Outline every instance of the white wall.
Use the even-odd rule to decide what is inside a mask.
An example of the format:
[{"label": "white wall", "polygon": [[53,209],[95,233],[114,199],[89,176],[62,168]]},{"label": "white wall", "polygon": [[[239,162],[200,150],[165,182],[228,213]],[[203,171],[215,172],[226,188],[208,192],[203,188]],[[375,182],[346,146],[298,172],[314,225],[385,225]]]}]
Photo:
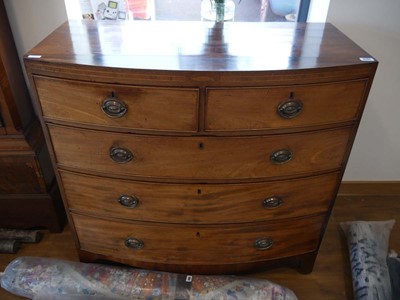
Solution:
[{"label": "white wall", "polygon": [[400,9],[400,0],[331,0],[327,18],[327,22],[331,22],[362,47],[379,61],[378,69],[350,158],[344,180],[400,180],[400,19],[399,15]]},{"label": "white wall", "polygon": [[64,0],[4,0],[5,5],[12,30],[20,58],[57,27],[67,20]]},{"label": "white wall", "polygon": [[311,0],[310,3],[309,10],[307,18],[307,22],[325,22],[326,20],[330,2],[330,0]]}]

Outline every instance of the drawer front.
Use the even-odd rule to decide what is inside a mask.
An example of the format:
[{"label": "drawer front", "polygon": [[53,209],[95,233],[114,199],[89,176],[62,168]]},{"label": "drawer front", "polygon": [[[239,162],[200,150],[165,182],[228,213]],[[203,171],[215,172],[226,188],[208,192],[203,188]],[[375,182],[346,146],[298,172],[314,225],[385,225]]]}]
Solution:
[{"label": "drawer front", "polygon": [[197,131],[198,89],[145,87],[90,83],[75,81],[63,80],[41,77],[34,78],[44,117],[48,119],[72,122],[91,125],[97,125],[110,127],[149,130],[176,131]]},{"label": "drawer front", "polygon": [[291,86],[264,88],[207,89],[206,119],[205,126],[207,131],[228,131],[276,129],[333,124],[358,119],[367,81],[354,81],[328,84],[301,86]]},{"label": "drawer front", "polygon": [[[324,216],[309,217],[295,220],[269,223],[261,223],[242,225],[205,226],[199,225],[175,225],[159,223],[141,222],[124,223],[109,219],[101,219],[75,214],[71,214],[76,229],[81,249],[87,251],[117,258],[130,259],[138,261],[177,264],[221,264],[253,262],[279,258],[306,253],[316,250],[321,232]],[[262,246],[269,249],[260,249]]]},{"label": "drawer front", "polygon": [[[291,175],[296,175],[340,168],[346,151],[348,140],[352,131],[350,127],[318,132],[255,137],[167,137],[114,133],[81,129],[48,124],[49,129],[58,165],[76,168],[86,171],[102,172],[106,175],[111,174],[125,176],[135,176],[205,180],[209,179],[250,178],[266,178]],[[279,160],[292,157],[285,163],[277,163],[272,161],[272,156]]]},{"label": "drawer front", "polygon": [[170,184],[138,182],[85,175],[64,171],[60,171],[68,205],[71,211],[100,216],[118,218],[130,220],[178,223],[206,224],[229,223],[241,223],[272,220],[323,213],[328,210],[329,203],[333,200],[336,187],[339,177],[339,173],[335,173],[303,179],[246,184]]}]

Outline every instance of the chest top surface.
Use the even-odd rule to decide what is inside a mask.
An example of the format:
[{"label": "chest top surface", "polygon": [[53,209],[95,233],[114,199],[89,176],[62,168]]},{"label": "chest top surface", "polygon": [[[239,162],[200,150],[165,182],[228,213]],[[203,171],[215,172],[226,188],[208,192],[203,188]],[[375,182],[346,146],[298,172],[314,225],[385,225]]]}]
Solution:
[{"label": "chest top surface", "polygon": [[[295,70],[366,64],[374,62],[370,55],[359,47],[332,25],[328,23],[244,23],[170,22],[161,21],[149,22],[117,22],[71,21],[63,24],[27,54],[25,59],[49,63],[67,64],[128,69],[197,71],[268,71]],[[370,61],[362,60],[369,57]]]}]

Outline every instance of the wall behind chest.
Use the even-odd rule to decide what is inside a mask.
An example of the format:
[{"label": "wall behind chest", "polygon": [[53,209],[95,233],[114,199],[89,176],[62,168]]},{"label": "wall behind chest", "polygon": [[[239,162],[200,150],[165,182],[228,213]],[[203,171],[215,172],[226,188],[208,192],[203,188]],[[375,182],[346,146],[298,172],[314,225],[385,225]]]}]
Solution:
[{"label": "wall behind chest", "polygon": [[400,159],[392,154],[400,152],[400,141],[398,137],[400,101],[399,102],[400,87],[398,83],[400,76],[400,59],[398,53],[400,46],[400,20],[397,15],[400,10],[400,2],[396,0],[381,1],[365,0],[348,1],[342,0],[331,0],[327,21],[332,23],[372,55],[378,59],[379,65],[355,142],[345,174],[344,180],[400,180]]},{"label": "wall behind chest", "polygon": [[60,25],[67,20],[67,16],[65,7],[64,0],[37,0],[33,1],[17,0],[4,0],[5,5],[14,38],[20,59],[29,50]]}]

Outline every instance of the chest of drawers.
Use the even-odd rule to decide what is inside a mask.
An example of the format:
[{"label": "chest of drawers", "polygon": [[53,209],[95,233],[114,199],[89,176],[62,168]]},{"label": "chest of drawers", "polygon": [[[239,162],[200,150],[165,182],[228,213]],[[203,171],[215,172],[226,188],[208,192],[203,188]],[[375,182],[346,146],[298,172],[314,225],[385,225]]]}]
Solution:
[{"label": "chest of drawers", "polygon": [[282,264],[298,268],[302,272],[311,272],[356,133],[377,65],[375,60],[329,24],[242,24],[178,23],[170,22],[96,23],[87,21],[80,23],[65,23],[26,55],[25,62],[36,98],[36,105],[47,140],[80,258],[85,261],[104,259],[146,268],[187,273],[225,273],[255,270],[276,264]]}]

